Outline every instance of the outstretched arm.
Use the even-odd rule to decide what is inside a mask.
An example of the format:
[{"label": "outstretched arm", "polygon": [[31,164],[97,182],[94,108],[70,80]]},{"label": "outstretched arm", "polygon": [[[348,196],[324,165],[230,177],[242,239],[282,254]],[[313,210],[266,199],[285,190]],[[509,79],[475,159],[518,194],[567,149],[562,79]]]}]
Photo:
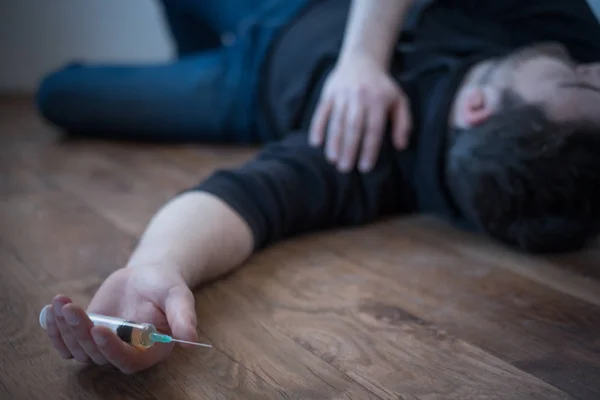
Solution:
[{"label": "outstretched arm", "polygon": [[252,254],[254,247],[254,237],[246,221],[227,204],[217,196],[201,191],[190,191],[175,198],[162,207],[151,220],[129,262],[127,267],[144,269],[156,265],[163,265],[182,276],[187,286],[193,289],[204,282],[219,277],[240,265]]},{"label": "outstretched arm", "polygon": [[[341,174],[323,158],[320,151],[308,145],[306,135],[298,133],[268,147],[253,160],[235,169],[217,171],[201,184],[178,196],[162,207],[150,222],[126,268],[119,269],[109,276],[94,295],[86,312],[121,317],[133,321],[154,323],[158,330],[188,341],[197,341],[195,303],[192,290],[203,282],[217,278],[241,265],[253,252],[290,236],[330,227],[364,224],[400,206],[399,189],[400,182],[390,161],[392,150],[387,147],[385,160],[368,176],[357,174]],[[47,334],[55,349],[64,357],[97,364],[111,364],[127,373],[143,370],[163,360],[170,354],[171,346],[158,344],[143,352],[124,343],[111,330],[93,325],[83,308],[74,304],[68,297],[60,295],[54,298],[52,306],[46,313]]]},{"label": "outstretched arm", "polygon": [[55,296],[45,314],[45,327],[50,341],[57,352],[65,359],[73,358],[80,362],[100,365],[111,364],[125,373],[133,373],[148,368],[169,356],[172,345],[156,344],[148,350],[140,350],[125,343],[112,331],[106,327],[94,325],[87,313],[119,317],[132,321],[154,324],[159,331],[187,341],[197,341],[195,301],[191,290],[208,279],[215,278],[238,266],[252,253],[253,239],[250,229],[243,219],[220,199],[211,194],[199,191],[193,191],[176,197],[161,208],[150,222],[126,267],[117,269],[100,286],[86,310],[63,294]]},{"label": "outstretched arm", "polygon": [[400,204],[396,196],[401,182],[393,178],[394,170],[389,161],[394,152],[388,147],[377,170],[368,175],[353,174],[341,174],[325,160],[319,151],[309,146],[305,133],[296,133],[281,142],[269,145],[253,160],[236,168],[217,171],[202,183],[167,203],[151,220],[128,264],[133,269],[155,264],[170,265],[173,270],[182,276],[189,287],[193,288],[201,283],[218,277],[241,265],[254,251],[268,246],[290,236],[332,227],[362,224],[371,221]]},{"label": "outstretched arm", "polygon": [[377,160],[388,121],[391,121],[392,137],[395,145],[399,150],[406,146],[412,123],[409,105],[405,95],[389,74],[393,52],[406,15],[416,0],[353,0],[351,5],[343,43],[336,67],[324,85],[320,100],[312,119],[310,137],[313,146],[324,146],[328,160],[337,166],[340,171],[346,172],[357,167],[364,173],[372,169]]}]

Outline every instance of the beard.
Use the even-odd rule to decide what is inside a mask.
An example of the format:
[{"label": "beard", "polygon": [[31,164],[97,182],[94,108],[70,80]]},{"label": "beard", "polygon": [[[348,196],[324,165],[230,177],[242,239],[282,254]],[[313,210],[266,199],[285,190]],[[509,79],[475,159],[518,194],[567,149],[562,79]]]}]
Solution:
[{"label": "beard", "polygon": [[511,72],[524,63],[536,58],[545,57],[555,59],[568,64],[574,64],[573,60],[567,49],[562,44],[555,42],[545,42],[527,46],[511,52],[505,56],[496,60],[480,78],[477,84],[485,85],[491,82],[500,80],[507,84],[510,79]]},{"label": "beard", "polygon": [[504,59],[500,60],[500,63],[506,65],[504,66],[513,68],[523,63],[539,57],[546,57],[558,60],[568,64],[573,63],[571,56],[565,46],[556,42],[547,42],[545,43],[540,43],[522,48],[507,55]]}]

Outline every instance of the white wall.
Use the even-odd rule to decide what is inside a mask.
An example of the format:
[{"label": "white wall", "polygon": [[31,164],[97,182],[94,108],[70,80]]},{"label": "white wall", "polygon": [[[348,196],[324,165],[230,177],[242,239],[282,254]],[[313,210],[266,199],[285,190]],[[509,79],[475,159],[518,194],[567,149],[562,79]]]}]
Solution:
[{"label": "white wall", "polygon": [[[156,0],[0,0],[0,91],[32,91],[40,77],[48,71],[74,59],[81,58],[92,61],[105,62],[117,61],[132,62],[144,62],[165,60],[169,58],[172,50],[170,41]],[[600,0],[589,0],[593,7],[600,13]]]},{"label": "white wall", "polygon": [[0,0],[0,91],[31,91],[35,86],[40,76],[65,63],[78,58],[101,62],[121,61],[132,62],[145,62],[167,60],[171,55],[171,42],[159,9],[155,0]]}]

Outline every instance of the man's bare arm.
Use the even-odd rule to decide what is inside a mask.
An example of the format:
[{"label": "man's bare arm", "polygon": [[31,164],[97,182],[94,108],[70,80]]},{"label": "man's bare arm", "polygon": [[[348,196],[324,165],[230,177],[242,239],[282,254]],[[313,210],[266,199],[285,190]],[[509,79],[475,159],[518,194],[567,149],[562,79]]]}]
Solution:
[{"label": "man's bare arm", "polygon": [[163,268],[172,268],[182,275],[188,286],[192,288],[205,281],[217,278],[241,265],[251,254],[254,248],[252,233],[246,222],[220,199],[210,194],[199,191],[195,191],[180,195],[162,207],[150,222],[128,264],[132,268],[144,268],[159,264]]},{"label": "man's bare arm", "polygon": [[367,56],[386,70],[389,65],[393,48],[398,38],[406,14],[416,0],[353,0],[351,7],[340,58],[341,61],[350,60],[357,56],[363,57]]},{"label": "man's bare arm", "polygon": [[[363,224],[389,212],[402,202],[402,190],[389,182],[396,170],[392,162],[384,161],[369,177],[358,174],[339,174],[334,167],[323,158],[320,150],[308,145],[305,132],[298,132],[279,142],[269,145],[253,160],[236,168],[217,171],[187,192],[177,196],[160,209],[150,221],[126,268],[118,268],[100,286],[86,310],[62,294],[56,295],[46,313],[46,325],[49,339],[57,351],[64,357],[103,365],[109,363],[126,373],[143,370],[165,359],[171,352],[171,346],[156,346],[141,352],[131,348],[108,328],[94,325],[87,313],[116,316],[129,320],[152,323],[161,331],[183,340],[198,341],[195,300],[192,290],[204,282],[218,278],[242,265],[252,253],[291,236],[327,228]],[[388,149],[386,158],[394,154]]]},{"label": "man's bare arm", "polygon": [[403,91],[392,78],[389,73],[393,51],[407,13],[416,0],[353,0],[346,25],[344,39],[336,66],[323,86],[320,99],[312,118],[309,137],[312,145],[318,147],[323,146],[329,162],[336,165],[340,171],[347,172],[357,167],[363,172],[371,171],[378,159],[387,122],[391,120],[392,124],[391,136],[397,149],[404,149],[408,142],[412,124],[410,105]]},{"label": "man's bare arm", "polygon": [[[198,190],[177,197],[165,205],[151,220],[128,264],[131,268],[143,268],[150,265],[158,265],[175,269],[182,275],[189,286],[194,287],[207,280],[216,278],[238,267],[252,254],[254,247],[252,231],[243,218],[218,197]],[[353,0],[342,55],[349,59],[354,56],[370,57],[383,65],[387,64],[404,16],[414,0]]]},{"label": "man's bare arm", "polygon": [[[169,268],[183,276],[188,287],[193,288],[206,281],[217,278],[241,266],[253,252],[269,246],[284,238],[328,227],[354,225],[371,221],[379,216],[383,206],[401,193],[388,185],[392,168],[385,163],[367,177],[360,174],[339,174],[334,167],[324,159],[320,151],[308,144],[304,131],[288,135],[286,139],[266,147],[249,163],[233,169],[218,171],[191,190],[174,198],[159,210],[151,220],[128,264],[129,268]],[[384,157],[391,157],[393,151],[387,150]]]}]

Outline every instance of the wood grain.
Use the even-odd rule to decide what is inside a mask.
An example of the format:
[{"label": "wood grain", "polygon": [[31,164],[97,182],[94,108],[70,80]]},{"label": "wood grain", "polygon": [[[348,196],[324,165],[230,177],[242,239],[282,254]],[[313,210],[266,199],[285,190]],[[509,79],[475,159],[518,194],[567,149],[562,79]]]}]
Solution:
[{"label": "wood grain", "polygon": [[[395,237],[412,238],[416,242],[422,228],[414,221],[393,222],[379,225],[377,230],[329,236],[323,240],[340,256],[360,264],[375,273],[394,281],[405,297],[402,303],[403,307],[509,362],[521,365],[524,370],[535,374],[537,369],[523,368],[532,362],[536,365],[550,354],[561,353],[564,360],[569,360],[554,375],[538,374],[557,387],[571,386],[575,375],[580,384],[587,387],[586,391],[600,397],[600,381],[596,379],[598,365],[598,338],[600,334],[600,307],[575,297],[557,291],[516,273],[512,269],[498,268],[493,264],[480,262],[465,264],[463,258],[456,255],[452,246],[442,246],[442,241],[427,243],[421,241],[418,250],[405,240],[399,241]],[[373,255],[378,246],[397,246],[399,255]],[[349,248],[344,244],[351,239],[355,245]],[[577,364],[585,366],[574,371],[572,367]],[[568,374],[572,379],[565,379]]]},{"label": "wood grain", "polygon": [[398,218],[353,230],[342,230],[294,238],[255,255],[243,269],[195,291],[201,339],[213,343],[214,349],[177,350],[166,362],[134,376],[124,376],[110,368],[85,368],[55,355],[37,322],[38,311],[59,291],[86,305],[107,274],[124,265],[138,237],[157,208],[180,191],[194,185],[216,169],[235,165],[249,159],[257,149],[194,145],[178,146],[67,140],[40,122],[27,102],[0,103],[0,399],[8,399],[402,399],[600,399],[600,254],[597,246],[581,253],[550,257],[532,257],[510,251],[483,238],[461,233],[429,217]]},{"label": "wood grain", "polygon": [[[132,237],[120,231],[102,217],[92,211],[83,203],[74,197],[63,193],[41,193],[36,195],[11,196],[10,199],[0,201],[0,212],[3,228],[0,232],[0,239],[9,244],[16,249],[24,264],[30,266],[42,285],[51,285],[52,290],[68,289],[69,281],[90,278],[98,284],[117,268],[124,266],[136,240]],[[90,290],[87,294],[91,295],[94,291]]]},{"label": "wood grain", "polygon": [[493,264],[509,270],[557,290],[600,306],[600,290],[598,290],[598,279],[600,275],[598,244],[577,253],[557,256],[549,256],[533,257],[509,250],[481,236],[470,234],[451,228],[446,224],[432,218],[419,218],[419,223],[412,233],[417,237],[438,247],[449,249],[461,256],[480,262]]},{"label": "wood grain", "polygon": [[346,399],[379,399],[377,395],[341,373],[326,361],[307,351],[298,343],[273,326],[273,322],[262,311],[259,307],[248,306],[244,299],[239,298],[236,283],[233,291],[230,284],[221,282],[198,293],[197,306],[201,328],[219,348],[228,349],[230,357],[238,360],[250,370],[263,377],[283,395],[287,398],[296,399],[309,398]]},{"label": "wood grain", "polygon": [[[468,398],[505,399],[517,393],[528,398],[568,398],[565,394],[498,359],[403,310],[398,296],[385,279],[363,272],[360,267],[340,259],[329,251],[301,251],[290,243],[259,258],[246,270],[240,271],[235,283],[237,302],[252,310],[262,309],[275,323],[276,327],[309,350],[382,397],[463,399]],[[286,260],[277,264],[274,260]]]}]

